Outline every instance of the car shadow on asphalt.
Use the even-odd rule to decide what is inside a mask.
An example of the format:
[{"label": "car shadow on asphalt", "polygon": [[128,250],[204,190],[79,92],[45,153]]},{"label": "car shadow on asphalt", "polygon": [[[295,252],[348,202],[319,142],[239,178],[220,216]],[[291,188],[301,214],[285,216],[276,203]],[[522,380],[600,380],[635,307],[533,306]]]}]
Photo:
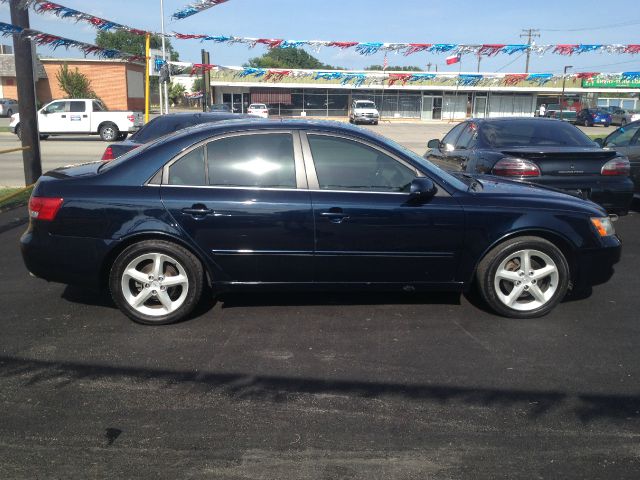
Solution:
[{"label": "car shadow on asphalt", "polygon": [[115,366],[67,361],[33,359],[2,355],[0,359],[0,379],[17,379],[25,386],[45,385],[49,388],[62,389],[81,382],[84,386],[94,382],[99,385],[135,384],[152,389],[159,384],[171,386],[177,393],[198,391],[227,397],[233,400],[269,402],[283,404],[302,400],[309,395],[329,395],[351,399],[401,398],[427,405],[441,406],[447,404],[460,408],[497,408],[501,410],[510,410],[530,421],[536,421],[543,416],[560,414],[572,417],[584,424],[606,419],[618,420],[631,428],[630,422],[640,422],[640,395],[587,394],[556,391],[508,389],[350,380],[344,380],[236,373],[219,373],[194,370],[178,370]]},{"label": "car shadow on asphalt", "polygon": [[311,306],[334,305],[396,305],[407,304],[460,305],[461,294],[456,292],[391,292],[369,291],[355,291],[351,292],[228,292],[219,294],[217,298],[222,304],[222,308],[274,306]]}]

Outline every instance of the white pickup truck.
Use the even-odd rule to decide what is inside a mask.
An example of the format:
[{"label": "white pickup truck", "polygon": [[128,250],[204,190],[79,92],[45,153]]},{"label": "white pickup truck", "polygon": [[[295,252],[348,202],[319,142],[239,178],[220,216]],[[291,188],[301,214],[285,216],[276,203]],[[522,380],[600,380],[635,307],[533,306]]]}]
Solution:
[{"label": "white pickup truck", "polygon": [[[127,111],[108,111],[100,101],[93,99],[62,99],[50,102],[38,111],[38,126],[41,139],[45,139],[51,135],[81,134],[98,135],[105,141],[124,140],[128,134],[137,131],[143,124],[143,114],[139,112]],[[19,114],[13,114],[11,118],[10,128],[20,139],[21,131]]]}]

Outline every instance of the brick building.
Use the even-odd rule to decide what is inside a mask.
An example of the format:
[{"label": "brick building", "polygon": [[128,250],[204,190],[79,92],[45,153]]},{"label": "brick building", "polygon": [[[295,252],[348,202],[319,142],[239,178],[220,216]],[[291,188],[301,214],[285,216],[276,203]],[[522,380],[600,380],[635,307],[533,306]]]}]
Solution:
[{"label": "brick building", "polygon": [[[47,59],[43,58],[35,61],[38,79],[36,86],[36,93],[38,101],[43,104],[55,99],[63,98],[67,95],[59,87],[56,75],[62,65],[66,63],[72,72],[76,69],[90,80],[92,88],[110,110],[144,110],[144,78],[145,68],[144,64],[132,63],[121,60],[67,59]],[[15,74],[14,60],[13,55],[0,54],[0,97],[17,99],[17,80]]]}]

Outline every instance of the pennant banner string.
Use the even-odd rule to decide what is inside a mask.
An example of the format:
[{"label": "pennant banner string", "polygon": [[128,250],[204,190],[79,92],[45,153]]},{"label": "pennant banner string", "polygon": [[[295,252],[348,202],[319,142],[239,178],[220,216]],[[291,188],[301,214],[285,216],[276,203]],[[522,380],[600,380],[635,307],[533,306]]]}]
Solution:
[{"label": "pennant banner string", "polygon": [[186,18],[223,3],[227,2],[229,0],[198,0],[187,5],[181,8],[172,14],[172,18],[178,20]]},{"label": "pennant banner string", "polygon": [[66,38],[41,32],[37,30],[24,28],[10,24],[0,22],[0,36],[21,35],[32,40],[39,45],[45,45],[55,49],[60,47],[69,48],[76,48],[82,51],[86,54],[91,54],[100,58],[111,59],[121,59],[134,62],[145,62],[145,56],[133,55],[129,54],[113,49],[108,49],[95,45]]},{"label": "pennant banner string", "polygon": [[[567,55],[576,55],[588,53],[627,54],[640,54],[640,44],[551,44],[545,45],[533,44],[492,44],[412,43],[367,42],[315,40],[294,40],[266,38],[240,37],[228,35],[216,35],[172,32],[165,33],[165,37],[183,40],[192,40],[209,41],[221,44],[246,44],[250,49],[258,45],[263,45],[270,49],[281,48],[294,48],[309,47],[317,52],[323,47],[345,49],[353,49],[361,55],[367,56],[382,52],[397,52],[406,56],[421,52],[436,54],[485,56],[512,55],[529,51],[540,56],[547,54]],[[139,35],[151,34],[162,35],[159,33],[135,28],[64,6],[60,4],[43,0],[22,0],[25,7],[32,6],[38,14],[52,14],[61,18],[72,19],[86,23],[101,31],[125,31]],[[219,4],[229,0],[200,0],[191,4],[190,7],[199,11]],[[11,0],[0,0],[0,3],[6,3]]]}]

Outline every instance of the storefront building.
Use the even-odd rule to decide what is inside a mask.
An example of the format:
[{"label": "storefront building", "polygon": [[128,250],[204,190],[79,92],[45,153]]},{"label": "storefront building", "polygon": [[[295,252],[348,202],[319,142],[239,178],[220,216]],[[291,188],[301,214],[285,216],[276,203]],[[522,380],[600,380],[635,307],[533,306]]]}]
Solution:
[{"label": "storefront building", "polygon": [[[458,85],[454,74],[418,84],[396,84],[390,87],[386,83],[378,81],[364,82],[358,86],[324,79],[314,80],[312,75],[304,77],[280,78],[276,81],[248,78],[229,71],[211,72],[211,82],[214,94],[214,103],[224,103],[232,106],[234,111],[244,113],[250,103],[265,103],[273,116],[347,117],[352,100],[365,99],[374,101],[383,117],[423,120],[460,120],[471,117],[534,116],[540,104],[559,102],[563,86],[552,81],[545,85],[537,85],[521,81],[522,85],[512,86],[480,84],[468,87]],[[566,81],[565,95],[577,107],[598,105],[598,92],[638,93],[638,89],[618,88],[584,88],[581,81]],[[364,72],[349,72],[356,74]]]}]

